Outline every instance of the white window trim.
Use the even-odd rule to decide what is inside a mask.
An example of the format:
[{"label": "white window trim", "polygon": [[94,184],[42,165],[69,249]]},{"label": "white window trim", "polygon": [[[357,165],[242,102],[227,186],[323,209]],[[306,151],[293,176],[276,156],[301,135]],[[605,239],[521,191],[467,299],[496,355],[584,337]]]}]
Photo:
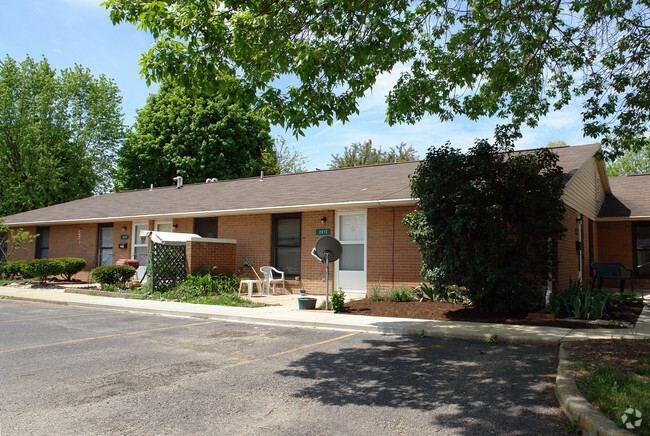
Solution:
[{"label": "white window trim", "polygon": [[[139,222],[133,222],[132,225],[132,233],[133,233],[132,237],[133,237],[131,245],[131,258],[135,258],[135,255],[136,241],[138,241],[138,235],[136,233],[137,226],[142,225],[146,225],[148,230],[149,225],[149,221],[141,221]],[[143,246],[148,245],[148,243],[146,244],[136,244],[139,246]]]}]

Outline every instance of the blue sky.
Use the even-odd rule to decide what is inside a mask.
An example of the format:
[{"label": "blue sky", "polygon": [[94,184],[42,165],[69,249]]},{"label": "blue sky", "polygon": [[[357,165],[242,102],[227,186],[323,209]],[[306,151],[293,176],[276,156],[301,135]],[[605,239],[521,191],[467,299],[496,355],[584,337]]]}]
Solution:
[{"label": "blue sky", "polygon": [[[113,26],[105,9],[99,6],[100,0],[4,0],[0,18],[0,59],[8,55],[20,62],[28,54],[38,60],[44,55],[53,67],[59,69],[79,64],[90,69],[95,75],[104,74],[114,80],[121,90],[126,124],[132,125],[138,108],[144,107],[147,96],[156,90],[156,86],[148,87],[140,76],[139,55],[148,49],[153,38],[129,24]],[[385,96],[395,82],[400,72],[397,68],[393,73],[380,76],[375,88],[360,103],[360,114],[346,124],[324,125],[308,129],[304,137],[296,138],[275,125],[272,129],[273,136],[283,136],[289,146],[301,151],[308,159],[307,169],[327,168],[333,154],[342,153],[345,146],[370,139],[376,147],[388,148],[403,142],[413,146],[422,158],[430,146],[439,146],[448,141],[456,148],[466,149],[474,143],[475,138],[491,138],[495,121],[487,119],[476,122],[461,118],[443,124],[435,118],[429,117],[414,125],[399,125],[391,127],[385,123]],[[524,129],[524,136],[517,144],[518,149],[542,147],[549,141],[561,139],[572,145],[594,142],[593,138],[582,138],[580,107],[574,104],[541,120],[537,129]]]}]

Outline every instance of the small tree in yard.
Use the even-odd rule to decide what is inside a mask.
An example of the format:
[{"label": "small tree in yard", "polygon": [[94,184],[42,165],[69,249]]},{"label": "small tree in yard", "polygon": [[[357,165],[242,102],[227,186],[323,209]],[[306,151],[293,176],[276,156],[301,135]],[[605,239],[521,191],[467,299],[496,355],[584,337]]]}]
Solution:
[{"label": "small tree in yard", "polygon": [[420,164],[411,181],[413,197],[418,199],[418,210],[406,216],[404,222],[409,229],[409,236],[418,244],[423,260],[423,274],[433,285],[454,285],[465,286],[477,309],[482,312],[512,312],[532,309],[541,302],[541,286],[548,280],[552,265],[552,238],[560,236],[565,230],[562,225],[564,208],[561,196],[563,191],[562,170],[557,164],[558,158],[549,148],[527,153],[503,153],[485,140],[480,140],[466,155],[448,145],[430,149],[425,160]]},{"label": "small tree in yard", "polygon": [[4,218],[0,216],[0,264],[8,260],[12,255],[21,245],[33,242],[38,236],[38,234],[33,234],[20,228],[18,229],[10,228],[8,225],[4,224]]}]

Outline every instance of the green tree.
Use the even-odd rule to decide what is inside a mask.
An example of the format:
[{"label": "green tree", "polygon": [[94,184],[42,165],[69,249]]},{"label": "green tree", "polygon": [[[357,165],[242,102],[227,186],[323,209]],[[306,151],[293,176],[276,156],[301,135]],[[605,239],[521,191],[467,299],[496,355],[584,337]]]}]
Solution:
[{"label": "green tree", "polygon": [[295,173],[306,172],[307,170],[306,164],[308,163],[308,159],[298,150],[294,147],[289,147],[286,143],[286,139],[280,137],[275,138],[274,149],[277,160],[277,168],[272,172],[279,174],[291,174]]},{"label": "green tree", "polygon": [[638,151],[627,151],[621,156],[612,162],[606,162],[607,174],[610,176],[619,176],[650,173],[650,140],[646,140],[646,146]]},{"label": "green tree", "polygon": [[549,148],[564,147],[569,146],[569,145],[566,141],[562,140],[555,140],[553,141],[549,141],[546,145],[545,147]]},{"label": "green tree", "polygon": [[119,154],[115,183],[118,190],[136,189],[149,187],[152,182],[156,186],[167,186],[175,183],[172,179],[176,176],[182,176],[187,183],[203,182],[208,178],[231,179],[256,175],[263,170],[269,174],[277,172],[277,163],[269,123],[253,111],[220,95],[192,94],[182,88],[163,84],[157,94],[150,95],[144,108],[138,112],[135,124]]},{"label": "green tree", "polygon": [[4,262],[10,260],[12,254],[24,244],[28,244],[34,241],[38,236],[38,234],[33,234],[21,228],[12,228],[4,223],[4,217],[0,217],[0,265]]},{"label": "green tree", "polygon": [[240,98],[256,104],[274,124],[286,126],[299,134],[303,128],[322,122],[345,121],[358,111],[357,101],[376,84],[377,76],[398,66],[409,65],[388,97],[388,123],[415,122],[430,114],[448,121],[461,114],[473,119],[486,116],[504,119],[495,132],[499,144],[508,145],[521,134],[521,125],[536,126],[539,118],[578,97],[583,107],[583,131],[587,137],[600,138],[611,154],[619,154],[623,148],[639,149],[650,120],[648,57],[650,50],[650,6],[647,0],[605,2],[580,0],[493,1],[393,0],[386,1],[326,0],[263,0],[255,2],[215,2],[204,0],[108,0],[104,3],[114,24],[127,21],[152,34],[156,42],[140,61],[147,81],[174,80],[186,86],[210,90],[231,88],[237,84]]},{"label": "green tree", "polygon": [[563,234],[562,170],[557,165],[557,156],[549,149],[541,149],[530,153],[509,155],[498,152],[498,148],[485,141],[479,141],[465,155],[448,145],[438,148],[431,148],[413,176],[411,184],[413,197],[418,199],[416,211],[406,216],[404,220],[410,236],[419,246],[423,261],[423,274],[434,286],[455,285],[464,286],[479,310],[485,312],[507,312],[534,309],[542,300],[542,285],[546,283],[551,272],[552,244],[548,241]]},{"label": "green tree", "polygon": [[9,56],[0,63],[0,167],[3,171],[0,187],[0,215],[7,215],[86,197],[98,192],[105,192],[111,185],[110,174],[117,148],[121,145],[124,135],[123,117],[120,106],[121,100],[117,86],[104,76],[94,77],[88,70],[76,65],[72,68],[61,70],[59,74],[44,59],[38,63],[29,56],[19,64]]},{"label": "green tree", "polygon": [[345,147],[342,155],[337,154],[333,154],[331,163],[329,164],[330,168],[337,168],[352,167],[385,163],[402,162],[415,160],[419,159],[413,147],[403,143],[395,147],[391,147],[386,153],[381,148],[377,149],[372,146],[372,139],[362,143],[358,142],[353,144],[349,147]]}]

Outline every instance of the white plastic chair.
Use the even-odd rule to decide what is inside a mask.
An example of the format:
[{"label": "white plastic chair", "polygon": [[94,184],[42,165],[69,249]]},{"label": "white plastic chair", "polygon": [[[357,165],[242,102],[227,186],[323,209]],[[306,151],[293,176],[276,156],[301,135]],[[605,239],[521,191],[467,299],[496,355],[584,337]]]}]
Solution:
[{"label": "white plastic chair", "polygon": [[[263,266],[259,269],[264,275],[263,285],[262,288],[266,290],[267,295],[270,294],[271,284],[273,285],[273,292],[275,295],[275,284],[278,282],[282,282],[282,289],[286,291],[285,284],[284,272],[281,271],[271,266]],[[279,279],[274,277],[274,273],[279,275]]]}]

